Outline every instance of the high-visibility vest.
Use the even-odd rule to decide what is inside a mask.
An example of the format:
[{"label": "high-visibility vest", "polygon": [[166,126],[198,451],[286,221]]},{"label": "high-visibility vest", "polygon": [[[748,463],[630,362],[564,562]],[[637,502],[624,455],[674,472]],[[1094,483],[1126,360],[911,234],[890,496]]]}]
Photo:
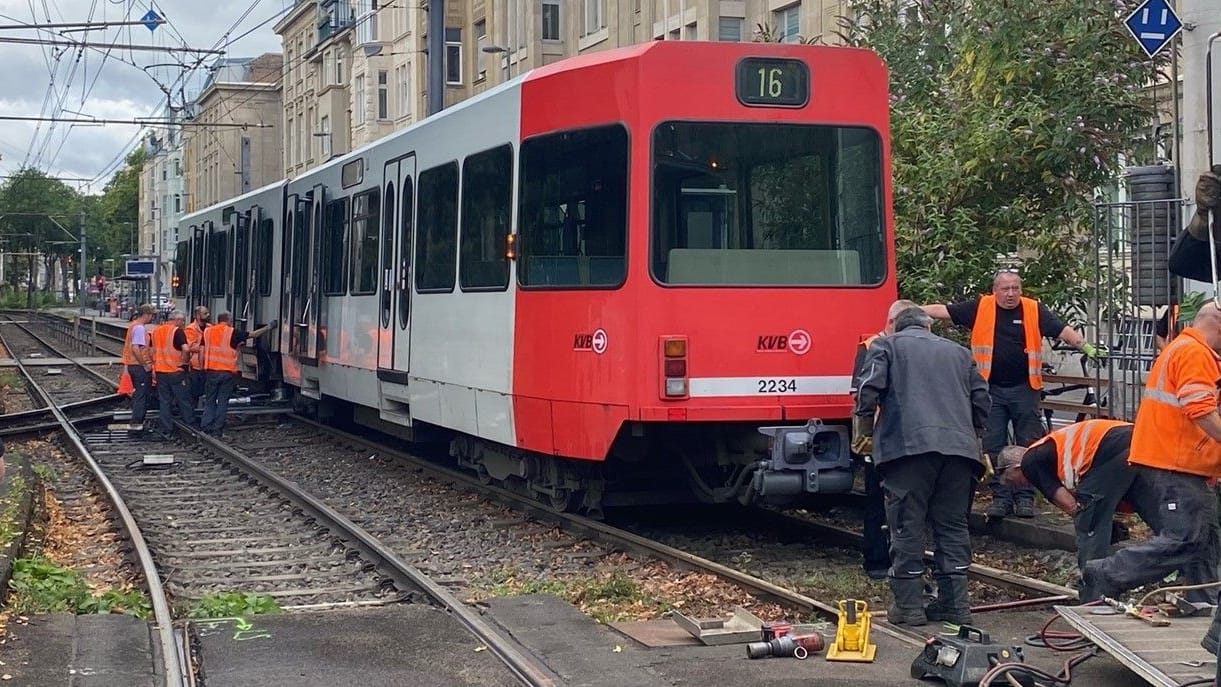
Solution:
[{"label": "high-visibility vest", "polygon": [[[135,328],[141,322],[134,320],[129,324],[126,332],[122,355],[124,365],[143,365],[145,361],[139,354],[135,347],[136,343],[132,341]],[[147,340],[139,345],[148,346]]]},{"label": "high-visibility vest", "polygon": [[1188,326],[1158,356],[1150,372],[1136,417],[1129,463],[1212,478],[1221,476],[1221,446],[1195,424],[1194,419],[1216,412],[1218,395],[1217,380],[1221,378],[1221,360],[1197,329]]},{"label": "high-visibility vest", "polygon": [[1097,452],[1106,434],[1113,428],[1131,425],[1127,422],[1114,420],[1091,419],[1069,425],[1053,432],[1031,444],[1030,448],[1042,445],[1050,441],[1055,443],[1057,454],[1057,474],[1062,484],[1069,490],[1075,490],[1082,478],[1092,465]]},{"label": "high-visibility vest", "polygon": [[238,351],[230,345],[231,339],[235,329],[227,324],[218,324],[209,327],[203,332],[204,369],[210,371],[219,371],[238,372]]},{"label": "high-visibility vest", "polygon": [[[992,295],[981,296],[971,336],[971,350],[980,373],[985,380],[989,380],[992,367],[997,317],[996,297]],[[1040,334],[1038,301],[1021,296],[1020,303],[1022,313],[1029,384],[1035,390],[1042,389],[1042,339]]]},{"label": "high-visibility vest", "polygon": [[173,342],[178,328],[168,323],[157,326],[152,336],[152,342],[154,365],[154,371],[158,373],[171,373],[180,372],[186,361],[186,351],[174,348]]},{"label": "high-visibility vest", "polygon": [[[189,324],[184,329],[187,338],[188,346],[193,346],[201,343],[203,339],[203,330],[197,320]],[[190,358],[190,367],[194,370],[203,370],[202,349],[200,353]]]}]

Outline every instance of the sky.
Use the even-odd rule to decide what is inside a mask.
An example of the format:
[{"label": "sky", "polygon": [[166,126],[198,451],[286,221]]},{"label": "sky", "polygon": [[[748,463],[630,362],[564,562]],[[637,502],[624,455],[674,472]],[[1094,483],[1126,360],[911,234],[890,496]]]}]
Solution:
[{"label": "sky", "polygon": [[[227,57],[250,57],[282,50],[273,26],[294,0],[4,0],[0,0],[0,25],[131,21],[141,19],[151,8],[168,21],[152,31],[143,26],[119,26],[54,35],[63,29],[1,29],[0,39],[84,40],[103,45],[98,48],[59,47],[0,42],[0,115],[81,117],[125,119],[163,116],[166,100],[165,88],[171,88],[176,106],[195,95],[208,67],[218,56],[162,51],[109,50],[104,45],[114,43],[225,50]],[[114,124],[98,125],[0,120],[0,175],[12,174],[24,166],[35,167],[53,176],[85,178],[92,181],[69,183],[82,192],[99,193],[109,177],[122,166],[122,160],[141,139],[142,126]]]}]

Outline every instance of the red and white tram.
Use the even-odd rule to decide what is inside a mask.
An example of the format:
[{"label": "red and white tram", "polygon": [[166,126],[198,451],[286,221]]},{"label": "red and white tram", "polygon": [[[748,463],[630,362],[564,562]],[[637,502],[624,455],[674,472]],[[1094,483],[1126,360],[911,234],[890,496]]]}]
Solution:
[{"label": "red and white tram", "polygon": [[297,177],[185,217],[190,239],[179,245],[181,305],[233,311],[248,327],[279,318],[279,334],[241,357],[248,378],[285,383],[324,412],[350,412],[354,420],[413,438],[444,431],[459,461],[494,479],[515,480],[560,507],[597,507],[623,489],[672,490],[678,479],[705,500],[789,499],[802,494],[847,491],[853,481],[846,428],[852,355],[861,334],[875,330],[896,294],[891,210],[888,75],[880,59],[870,51],[834,47],[665,41],[572,58],[538,69]]}]

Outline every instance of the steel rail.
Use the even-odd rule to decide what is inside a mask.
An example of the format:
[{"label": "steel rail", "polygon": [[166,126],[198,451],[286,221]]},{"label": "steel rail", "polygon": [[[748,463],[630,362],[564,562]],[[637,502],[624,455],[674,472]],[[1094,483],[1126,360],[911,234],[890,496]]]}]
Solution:
[{"label": "steel rail", "polygon": [[[56,421],[50,421],[37,424],[6,428],[0,431],[0,437],[20,436],[42,432],[59,430],[62,426]],[[105,421],[112,418],[113,414],[100,414],[81,417],[70,421],[74,423],[91,423]]]},{"label": "steel rail", "polygon": [[[496,486],[483,484],[475,476],[440,466],[413,455],[299,416],[293,416],[296,420],[347,441],[411,463],[415,467],[443,481],[455,482],[492,496],[537,519],[555,523],[569,531],[578,533],[617,549],[666,561],[681,568],[709,572],[740,587],[780,601],[788,605],[810,611],[833,620],[838,619],[838,609],[824,602],[704,558],[577,514],[557,512],[530,498]],[[923,646],[926,640],[924,635],[903,629],[874,624],[873,630],[913,646]]]},{"label": "steel rail", "polygon": [[[34,379],[19,358],[13,358],[19,371],[33,390],[51,410],[73,450],[89,467],[107,495],[131,541],[145,577],[152,605],[163,662],[165,685],[169,687],[183,687],[189,679],[184,672],[184,665],[179,659],[179,648],[173,627],[173,619],[168,600],[150,551],[140,529],[123,499],[100,465],[93,458],[76,429],[64,413],[54,405],[52,400],[46,392]],[[0,345],[7,347],[0,332]]]},{"label": "steel rail", "polygon": [[447,590],[431,580],[427,575],[399,558],[378,539],[321,500],[304,491],[297,485],[215,438],[197,431],[176,420],[177,429],[193,436],[200,442],[303,506],[322,524],[332,530],[349,535],[361,554],[399,578],[395,582],[403,586],[414,586],[452,614],[510,669],[517,679],[530,687],[556,687],[560,683],[537,661],[522,653],[486,620]]},{"label": "steel rail", "polygon": [[[122,396],[117,393],[62,405],[60,409],[66,411],[81,409],[116,401],[121,400]],[[4,414],[0,414],[0,423],[15,420],[32,419],[51,413],[49,406],[35,409]]]}]

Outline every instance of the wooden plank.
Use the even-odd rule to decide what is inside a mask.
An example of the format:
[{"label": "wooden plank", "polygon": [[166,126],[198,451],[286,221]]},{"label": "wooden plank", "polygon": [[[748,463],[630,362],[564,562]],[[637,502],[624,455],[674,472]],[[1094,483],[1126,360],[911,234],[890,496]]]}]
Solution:
[{"label": "wooden plank", "polygon": [[[1212,619],[1207,615],[1188,618],[1171,618],[1171,626],[1155,627],[1128,616],[1098,614],[1101,608],[1056,606],[1055,610],[1066,622],[1092,642],[1109,653],[1121,663],[1152,684],[1161,687],[1178,687],[1185,683],[1212,677],[1216,669],[1216,657],[1202,648],[1199,643]],[[1201,667],[1183,665],[1184,661],[1201,661]]]}]

